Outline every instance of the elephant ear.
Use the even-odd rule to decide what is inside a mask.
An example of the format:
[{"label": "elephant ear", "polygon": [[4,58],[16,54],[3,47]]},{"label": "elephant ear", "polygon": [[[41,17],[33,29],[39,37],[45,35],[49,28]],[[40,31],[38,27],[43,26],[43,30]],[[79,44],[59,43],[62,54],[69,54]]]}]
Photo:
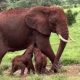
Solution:
[{"label": "elephant ear", "polygon": [[26,23],[28,27],[36,30],[41,33],[45,35],[50,35],[50,30],[48,25],[48,21],[47,21],[46,17],[41,14],[27,14],[26,17]]}]

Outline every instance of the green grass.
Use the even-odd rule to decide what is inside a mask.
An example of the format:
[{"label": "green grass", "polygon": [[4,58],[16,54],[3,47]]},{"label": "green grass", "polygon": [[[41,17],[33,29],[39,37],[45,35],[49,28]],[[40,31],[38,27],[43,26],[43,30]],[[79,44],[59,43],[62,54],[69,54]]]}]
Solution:
[{"label": "green grass", "polygon": [[[36,75],[30,75],[26,77],[25,76],[26,80],[67,80],[67,77],[66,77],[62,75],[56,76],[58,75],[53,76],[55,75],[40,75],[34,74]],[[24,78],[22,77],[18,77],[6,75],[2,75],[1,77],[0,75],[0,80],[22,80]]]},{"label": "green grass", "polygon": [[[61,60],[60,59],[61,64],[65,65],[74,64],[80,64],[80,12],[79,12],[76,18],[77,22],[70,27],[69,28],[70,37],[71,35],[72,37],[75,41],[70,41],[67,45],[62,55]],[[3,73],[4,70],[8,68],[7,67],[11,66],[11,62],[12,58],[13,58],[17,55],[21,54],[25,51],[17,51],[19,52],[15,51],[17,52],[11,52],[7,53],[3,59],[2,64],[0,66],[1,67],[0,70],[0,80],[21,80],[21,77],[17,76],[11,76],[4,74]],[[80,80],[80,77],[78,76],[68,76],[68,77],[64,75],[58,74],[60,75],[55,74],[57,75],[40,75],[34,74],[36,75],[31,74],[27,76],[26,79],[29,80]],[[50,42],[53,50],[54,50],[55,54],[57,53],[57,49],[59,44],[59,37],[55,34],[52,33],[50,38]],[[80,11],[80,8],[76,9],[71,9],[75,11]],[[50,65],[50,61],[48,61],[49,63]]]},{"label": "green grass", "polygon": [[4,75],[0,75],[0,80],[80,80],[80,77],[78,76],[74,77],[76,76],[72,76],[68,77],[63,75],[40,75],[34,74],[36,75],[30,75],[24,78],[23,77],[15,76]]},{"label": "green grass", "polygon": [[62,75],[61,76],[59,75],[60,76],[54,75],[56,76],[52,75],[39,75],[35,74],[37,75],[28,76],[28,79],[31,80],[67,80],[65,79],[67,78]]}]

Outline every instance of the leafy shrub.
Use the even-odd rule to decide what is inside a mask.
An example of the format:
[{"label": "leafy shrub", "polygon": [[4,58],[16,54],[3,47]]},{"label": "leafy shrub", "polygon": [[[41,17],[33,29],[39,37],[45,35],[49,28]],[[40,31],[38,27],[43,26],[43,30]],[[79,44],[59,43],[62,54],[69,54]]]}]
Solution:
[{"label": "leafy shrub", "polygon": [[66,13],[68,21],[68,25],[71,25],[76,22],[76,18],[77,12],[74,13],[73,14],[71,9],[68,9]]},{"label": "leafy shrub", "polygon": [[12,0],[6,0],[8,5],[7,9],[19,7],[27,7],[36,6],[37,4],[37,2],[32,3],[34,2],[31,0],[14,0],[16,1]]}]

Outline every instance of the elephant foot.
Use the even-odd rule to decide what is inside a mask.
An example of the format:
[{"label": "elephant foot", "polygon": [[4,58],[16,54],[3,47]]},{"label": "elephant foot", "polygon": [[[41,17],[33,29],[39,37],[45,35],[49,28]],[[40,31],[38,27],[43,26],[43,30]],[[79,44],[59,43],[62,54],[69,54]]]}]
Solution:
[{"label": "elephant foot", "polygon": [[53,63],[51,70],[52,71],[54,71],[54,73],[58,73],[58,71],[60,68],[61,67],[60,64]]},{"label": "elephant foot", "polygon": [[41,74],[47,74],[48,72],[48,70],[46,69],[42,69]]}]

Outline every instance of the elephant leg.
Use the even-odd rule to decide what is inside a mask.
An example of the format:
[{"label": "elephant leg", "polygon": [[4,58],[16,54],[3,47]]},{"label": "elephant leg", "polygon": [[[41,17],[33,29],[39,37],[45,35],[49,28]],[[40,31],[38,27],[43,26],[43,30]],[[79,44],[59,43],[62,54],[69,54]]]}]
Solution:
[{"label": "elephant leg", "polygon": [[0,48],[0,65],[3,58],[7,51],[5,50],[1,50]]},{"label": "elephant leg", "polygon": [[39,75],[41,72],[41,67],[38,63],[36,66],[35,64],[36,71]]},{"label": "elephant leg", "polygon": [[43,65],[42,68],[42,73],[46,73],[47,71],[46,66]]},{"label": "elephant leg", "polygon": [[44,54],[45,55],[50,59],[53,64],[55,56],[55,55],[51,48],[50,42],[49,41],[49,37],[44,35],[37,32],[36,35],[36,44],[37,46]]},{"label": "elephant leg", "polygon": [[46,68],[42,68],[41,72],[42,74],[46,72]]},{"label": "elephant leg", "polygon": [[16,65],[12,65],[12,69],[11,70],[10,75],[14,75],[12,74],[18,70],[18,68]]},{"label": "elephant leg", "polygon": [[1,40],[0,41],[0,65],[1,63],[1,62],[4,56],[7,52],[8,50],[8,46],[7,48]]},{"label": "elephant leg", "polygon": [[27,74],[30,74],[30,66],[28,66],[27,69]]},{"label": "elephant leg", "polygon": [[21,75],[24,75],[25,67],[27,67],[23,64],[22,63],[20,67],[21,71]]},{"label": "elephant leg", "polygon": [[59,60],[62,54],[64,47],[65,49],[66,43],[62,41],[60,41],[60,45],[57,53],[55,57],[54,62],[52,68],[52,70],[53,68],[55,73],[58,72],[59,67],[60,69]]}]

